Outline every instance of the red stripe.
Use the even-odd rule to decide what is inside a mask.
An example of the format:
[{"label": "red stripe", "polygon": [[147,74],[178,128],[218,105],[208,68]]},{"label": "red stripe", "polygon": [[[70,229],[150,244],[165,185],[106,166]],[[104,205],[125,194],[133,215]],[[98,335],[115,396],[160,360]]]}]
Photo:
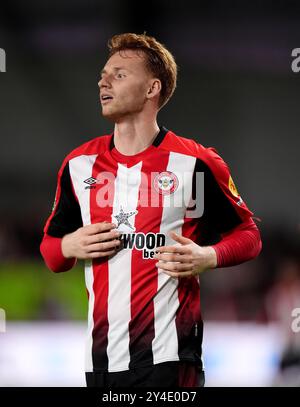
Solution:
[{"label": "red stripe", "polygon": [[[183,278],[178,280],[178,291],[179,307],[176,316],[176,324],[179,348],[178,351],[180,356],[181,351],[181,347],[185,345],[187,339],[190,335],[194,335],[194,329],[195,323],[201,323],[200,294],[200,288],[196,277],[189,278]],[[184,223],[182,227],[182,235],[195,241],[197,241],[197,227],[198,219],[194,218],[184,218]]]},{"label": "red stripe", "polygon": [[[132,254],[132,272],[131,276],[132,280],[131,303],[131,321],[129,325],[131,362],[135,364],[142,359],[152,359],[152,342],[155,336],[154,327],[154,308],[153,299],[157,291],[157,269],[155,265],[156,259],[144,259],[142,250],[133,249]],[[169,158],[169,152],[165,151],[157,151],[153,156],[153,160],[144,162],[141,169],[142,173],[142,179],[139,192],[139,202],[137,208],[138,212],[135,218],[135,224],[136,230],[145,234],[150,232],[154,234],[159,233],[162,218],[163,206],[163,202],[162,195],[158,194],[153,186],[154,174],[151,178],[151,171],[154,167],[156,172],[166,171]]]},{"label": "red stripe", "polygon": [[[93,261],[93,272],[94,280],[93,287],[95,298],[93,316],[94,320],[93,339],[93,359],[94,367],[99,367],[103,368],[108,367],[107,350],[108,339],[107,337],[109,325],[108,322],[108,292],[109,288],[108,265],[108,258],[104,257]],[[90,204],[91,222],[92,224],[106,221],[111,223],[113,210],[112,206],[114,190],[114,182],[111,186],[112,195],[111,193],[112,201],[104,207],[99,207],[97,202],[101,193],[101,188],[106,188],[106,185],[100,185],[95,188],[90,190]],[[92,176],[97,179],[100,172],[106,171],[112,174],[116,179],[117,170],[117,166],[104,155],[100,155],[96,160],[93,167]]]}]

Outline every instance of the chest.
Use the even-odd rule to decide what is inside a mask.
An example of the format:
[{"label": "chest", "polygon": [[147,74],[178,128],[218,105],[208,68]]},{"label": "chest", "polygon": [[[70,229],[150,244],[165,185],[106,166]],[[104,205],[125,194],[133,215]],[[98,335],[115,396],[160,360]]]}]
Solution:
[{"label": "chest", "polygon": [[195,164],[195,158],[175,153],[152,157],[147,157],[140,161],[136,160],[132,162],[117,162],[106,156],[99,157],[95,156],[79,156],[70,162],[70,172],[75,192],[80,205],[84,224],[106,221],[118,222],[120,231],[129,232],[138,229],[151,229],[156,228],[159,222],[172,223],[176,219],[183,219],[187,209],[191,205],[193,176]]}]

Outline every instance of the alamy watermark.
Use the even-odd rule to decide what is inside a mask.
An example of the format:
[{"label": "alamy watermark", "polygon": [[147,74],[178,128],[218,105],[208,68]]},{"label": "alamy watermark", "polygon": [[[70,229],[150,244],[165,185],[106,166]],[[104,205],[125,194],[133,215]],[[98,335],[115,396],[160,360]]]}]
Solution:
[{"label": "alamy watermark", "polygon": [[293,318],[291,326],[292,331],[295,333],[299,333],[300,331],[300,308],[294,308],[291,313],[291,317]]},{"label": "alamy watermark", "polygon": [[6,53],[4,49],[0,48],[0,72],[6,72]]},{"label": "alamy watermark", "polygon": [[296,73],[300,72],[300,48],[294,48],[292,51],[291,56],[296,58],[294,59],[293,60],[291,66],[292,71],[295,73]]},{"label": "alamy watermark", "polygon": [[180,173],[168,171],[158,172],[152,172],[150,175],[143,172],[131,172],[124,169],[120,173],[117,178],[112,172],[101,172],[95,178],[91,177],[83,181],[85,185],[85,189],[97,189],[96,196],[96,202],[99,208],[114,207],[117,202],[115,202],[115,196],[120,196],[124,197],[122,204],[128,206],[137,190],[137,185],[139,190],[138,203],[140,207],[160,207],[163,201],[163,207],[172,208],[186,208],[186,216],[192,218],[199,218],[203,215],[204,209],[204,172],[197,172],[194,174],[190,171]]},{"label": "alamy watermark", "polygon": [[6,316],[5,312],[1,307],[0,310],[0,333],[2,333],[6,332]]}]

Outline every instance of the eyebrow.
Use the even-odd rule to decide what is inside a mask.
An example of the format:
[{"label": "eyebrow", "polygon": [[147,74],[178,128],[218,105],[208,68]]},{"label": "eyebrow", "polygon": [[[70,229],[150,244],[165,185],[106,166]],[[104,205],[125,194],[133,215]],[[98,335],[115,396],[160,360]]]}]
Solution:
[{"label": "eyebrow", "polygon": [[[124,67],[114,67],[113,70],[116,71],[124,70],[129,71],[129,69]],[[105,73],[106,73],[108,72],[104,69],[101,70],[101,75]]]}]

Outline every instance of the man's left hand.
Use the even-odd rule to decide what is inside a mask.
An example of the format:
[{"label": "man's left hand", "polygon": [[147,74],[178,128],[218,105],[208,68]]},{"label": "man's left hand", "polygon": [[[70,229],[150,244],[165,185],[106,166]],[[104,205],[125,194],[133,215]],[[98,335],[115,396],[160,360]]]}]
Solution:
[{"label": "man's left hand", "polygon": [[156,248],[157,254],[153,255],[155,259],[160,260],[155,265],[171,277],[177,277],[177,278],[194,276],[208,269],[215,268],[217,265],[217,258],[215,250],[209,246],[200,246],[190,239],[179,235],[173,231],[168,234],[173,240],[177,241],[180,245],[172,246],[163,246]]}]

